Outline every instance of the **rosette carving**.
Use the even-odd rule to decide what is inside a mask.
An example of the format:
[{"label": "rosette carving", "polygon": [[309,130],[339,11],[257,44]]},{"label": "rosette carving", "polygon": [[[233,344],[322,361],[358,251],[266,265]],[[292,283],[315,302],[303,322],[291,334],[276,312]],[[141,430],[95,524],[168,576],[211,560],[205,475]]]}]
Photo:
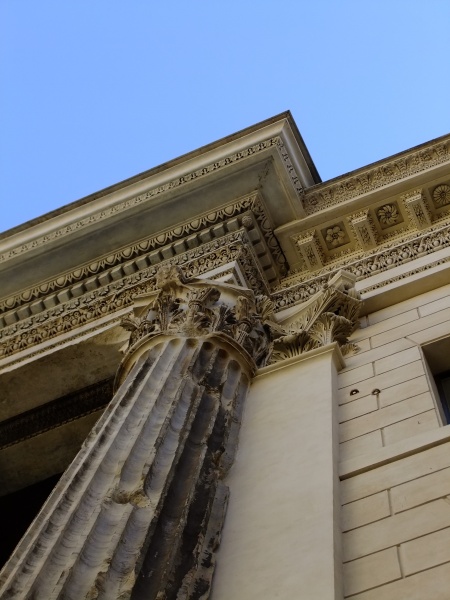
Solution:
[{"label": "rosette carving", "polygon": [[441,207],[446,205],[450,203],[450,185],[446,184],[441,184],[436,187],[433,191],[433,198],[434,202],[437,207]]}]

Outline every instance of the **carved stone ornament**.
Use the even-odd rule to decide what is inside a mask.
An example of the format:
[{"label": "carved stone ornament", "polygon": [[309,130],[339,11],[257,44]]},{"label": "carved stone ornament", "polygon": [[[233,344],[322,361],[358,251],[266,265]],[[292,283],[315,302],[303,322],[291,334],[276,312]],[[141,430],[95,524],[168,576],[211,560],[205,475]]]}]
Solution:
[{"label": "carved stone ornament", "polygon": [[313,230],[297,237],[295,240],[297,247],[301,253],[306,265],[309,270],[315,270],[324,266],[325,260],[324,254],[317,237],[317,232]]},{"label": "carved stone ornament", "polygon": [[358,326],[358,318],[362,303],[360,296],[354,286],[356,278],[348,273],[340,271],[319,291],[299,307],[294,319],[289,325],[282,323],[287,333],[275,339],[271,362],[287,359],[313,349],[335,342],[339,344],[341,350],[344,355],[359,350],[356,345],[349,342],[348,338]]},{"label": "carved stone ornament", "polygon": [[[339,260],[326,265],[312,276],[310,272],[294,273],[290,278],[286,278],[270,296],[276,311],[307,301],[316,293],[322,289],[338,267],[355,276],[357,281],[389,270],[408,263],[415,259],[450,247],[450,227],[445,221],[444,224],[437,224],[420,232],[414,231],[408,236],[400,236],[392,241],[388,241],[372,249],[340,257]],[[393,279],[384,279],[370,288],[364,287],[365,291],[381,288],[393,282],[414,274],[431,267],[422,266],[410,270]],[[438,264],[443,264],[446,260],[440,259]]]},{"label": "carved stone ornament", "polygon": [[[201,244],[205,246],[215,237],[216,233],[211,233],[210,228],[221,223],[226,234],[236,231],[236,218],[238,226],[243,226],[256,232],[255,228],[259,229],[266,244],[281,274],[285,274],[287,270],[285,258],[273,233],[273,227],[259,195],[254,193],[231,204],[202,215],[173,229],[164,231],[156,236],[142,239],[134,244],[82,266],[49,281],[43,282],[16,295],[0,300],[0,313],[3,314],[22,306],[22,312],[7,320],[6,324],[13,323],[26,317],[80,296],[85,292],[99,289],[107,282],[116,280],[141,270],[149,264],[159,264],[169,255],[180,254],[180,247],[185,249],[197,247]],[[191,236],[189,246],[182,241],[187,236]],[[196,237],[201,233],[201,239]]]},{"label": "carved stone ornament", "polygon": [[396,203],[387,203],[380,207],[375,211],[382,229],[390,227],[400,222],[401,216]]},{"label": "carved stone ornament", "polygon": [[[107,279],[102,286],[91,291],[83,290],[82,295],[66,300],[41,312],[14,322],[0,330],[0,359],[11,361],[20,361],[23,351],[29,352],[33,347],[51,343],[57,344],[62,335],[77,335],[80,326],[95,326],[99,318],[114,318],[115,313],[132,307],[136,295],[142,294],[147,290],[156,288],[157,266],[145,262],[140,267],[117,279]],[[190,277],[196,277],[235,261],[247,284],[257,296],[266,293],[265,276],[260,270],[246,231],[241,229],[187,251],[177,254],[162,264],[169,265],[183,265],[183,272]],[[41,352],[37,347],[35,354]]]},{"label": "carved stone ornament", "polygon": [[340,222],[329,227],[322,231],[322,234],[329,250],[339,247],[343,245],[347,242],[347,238],[344,225],[342,222]]},{"label": "carved stone ornament", "polygon": [[403,197],[404,203],[409,213],[411,219],[417,229],[423,229],[429,227],[432,223],[432,216],[428,204],[424,195],[421,190],[416,190],[415,193],[411,193]]},{"label": "carved stone ornament", "polygon": [[372,220],[369,210],[367,209],[348,217],[348,220],[351,224],[358,240],[363,249],[368,249],[377,246],[377,233]]},{"label": "carved stone ornament", "polygon": [[164,335],[195,336],[221,335],[236,343],[246,351],[258,368],[265,365],[271,350],[273,338],[283,333],[282,329],[276,324],[271,301],[264,295],[255,296],[252,290],[220,282],[197,278],[186,279],[180,267],[167,265],[160,268],[157,273],[156,282],[157,290],[135,298],[135,312],[124,318],[120,324],[131,333],[126,356],[132,356],[135,362],[139,347],[143,347],[156,336]]}]

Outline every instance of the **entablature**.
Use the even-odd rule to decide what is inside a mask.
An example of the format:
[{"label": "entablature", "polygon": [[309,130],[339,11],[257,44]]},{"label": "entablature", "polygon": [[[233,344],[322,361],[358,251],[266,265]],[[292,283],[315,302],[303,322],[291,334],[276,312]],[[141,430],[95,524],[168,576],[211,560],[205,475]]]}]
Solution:
[{"label": "entablature", "polygon": [[[7,293],[15,293],[14,280],[30,286],[83,264],[149,237],[184,226],[203,215],[213,213],[256,190],[264,197],[269,218],[275,228],[304,214],[301,199],[304,189],[320,181],[317,173],[290,114],[285,113],[267,121],[191,153],[70,205],[45,217],[0,235],[0,272],[4,272]],[[7,276],[14,271],[16,277]]]}]

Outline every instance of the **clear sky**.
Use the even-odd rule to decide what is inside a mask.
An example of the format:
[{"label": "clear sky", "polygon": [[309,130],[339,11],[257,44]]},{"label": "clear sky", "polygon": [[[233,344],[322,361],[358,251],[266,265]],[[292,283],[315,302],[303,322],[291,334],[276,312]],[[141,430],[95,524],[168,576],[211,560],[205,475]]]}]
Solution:
[{"label": "clear sky", "polygon": [[450,132],[450,0],[230,0],[226,3],[202,0],[74,0],[0,0],[0,232],[288,109],[292,112],[321,176],[325,180]]}]

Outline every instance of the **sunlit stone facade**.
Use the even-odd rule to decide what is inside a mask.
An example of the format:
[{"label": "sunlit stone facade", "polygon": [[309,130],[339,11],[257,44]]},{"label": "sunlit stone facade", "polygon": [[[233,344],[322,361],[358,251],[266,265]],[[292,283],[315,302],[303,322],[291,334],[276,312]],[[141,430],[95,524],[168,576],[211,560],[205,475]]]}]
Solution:
[{"label": "sunlit stone facade", "polygon": [[[450,405],[446,395],[450,358],[450,137],[441,138],[327,182],[322,182],[289,112],[278,116],[0,235],[0,411],[0,465],[2,513],[6,529],[5,564],[0,576],[0,599],[11,599],[260,600],[264,598],[353,600],[448,600],[450,564]],[[39,512],[39,504],[57,483]]]}]

